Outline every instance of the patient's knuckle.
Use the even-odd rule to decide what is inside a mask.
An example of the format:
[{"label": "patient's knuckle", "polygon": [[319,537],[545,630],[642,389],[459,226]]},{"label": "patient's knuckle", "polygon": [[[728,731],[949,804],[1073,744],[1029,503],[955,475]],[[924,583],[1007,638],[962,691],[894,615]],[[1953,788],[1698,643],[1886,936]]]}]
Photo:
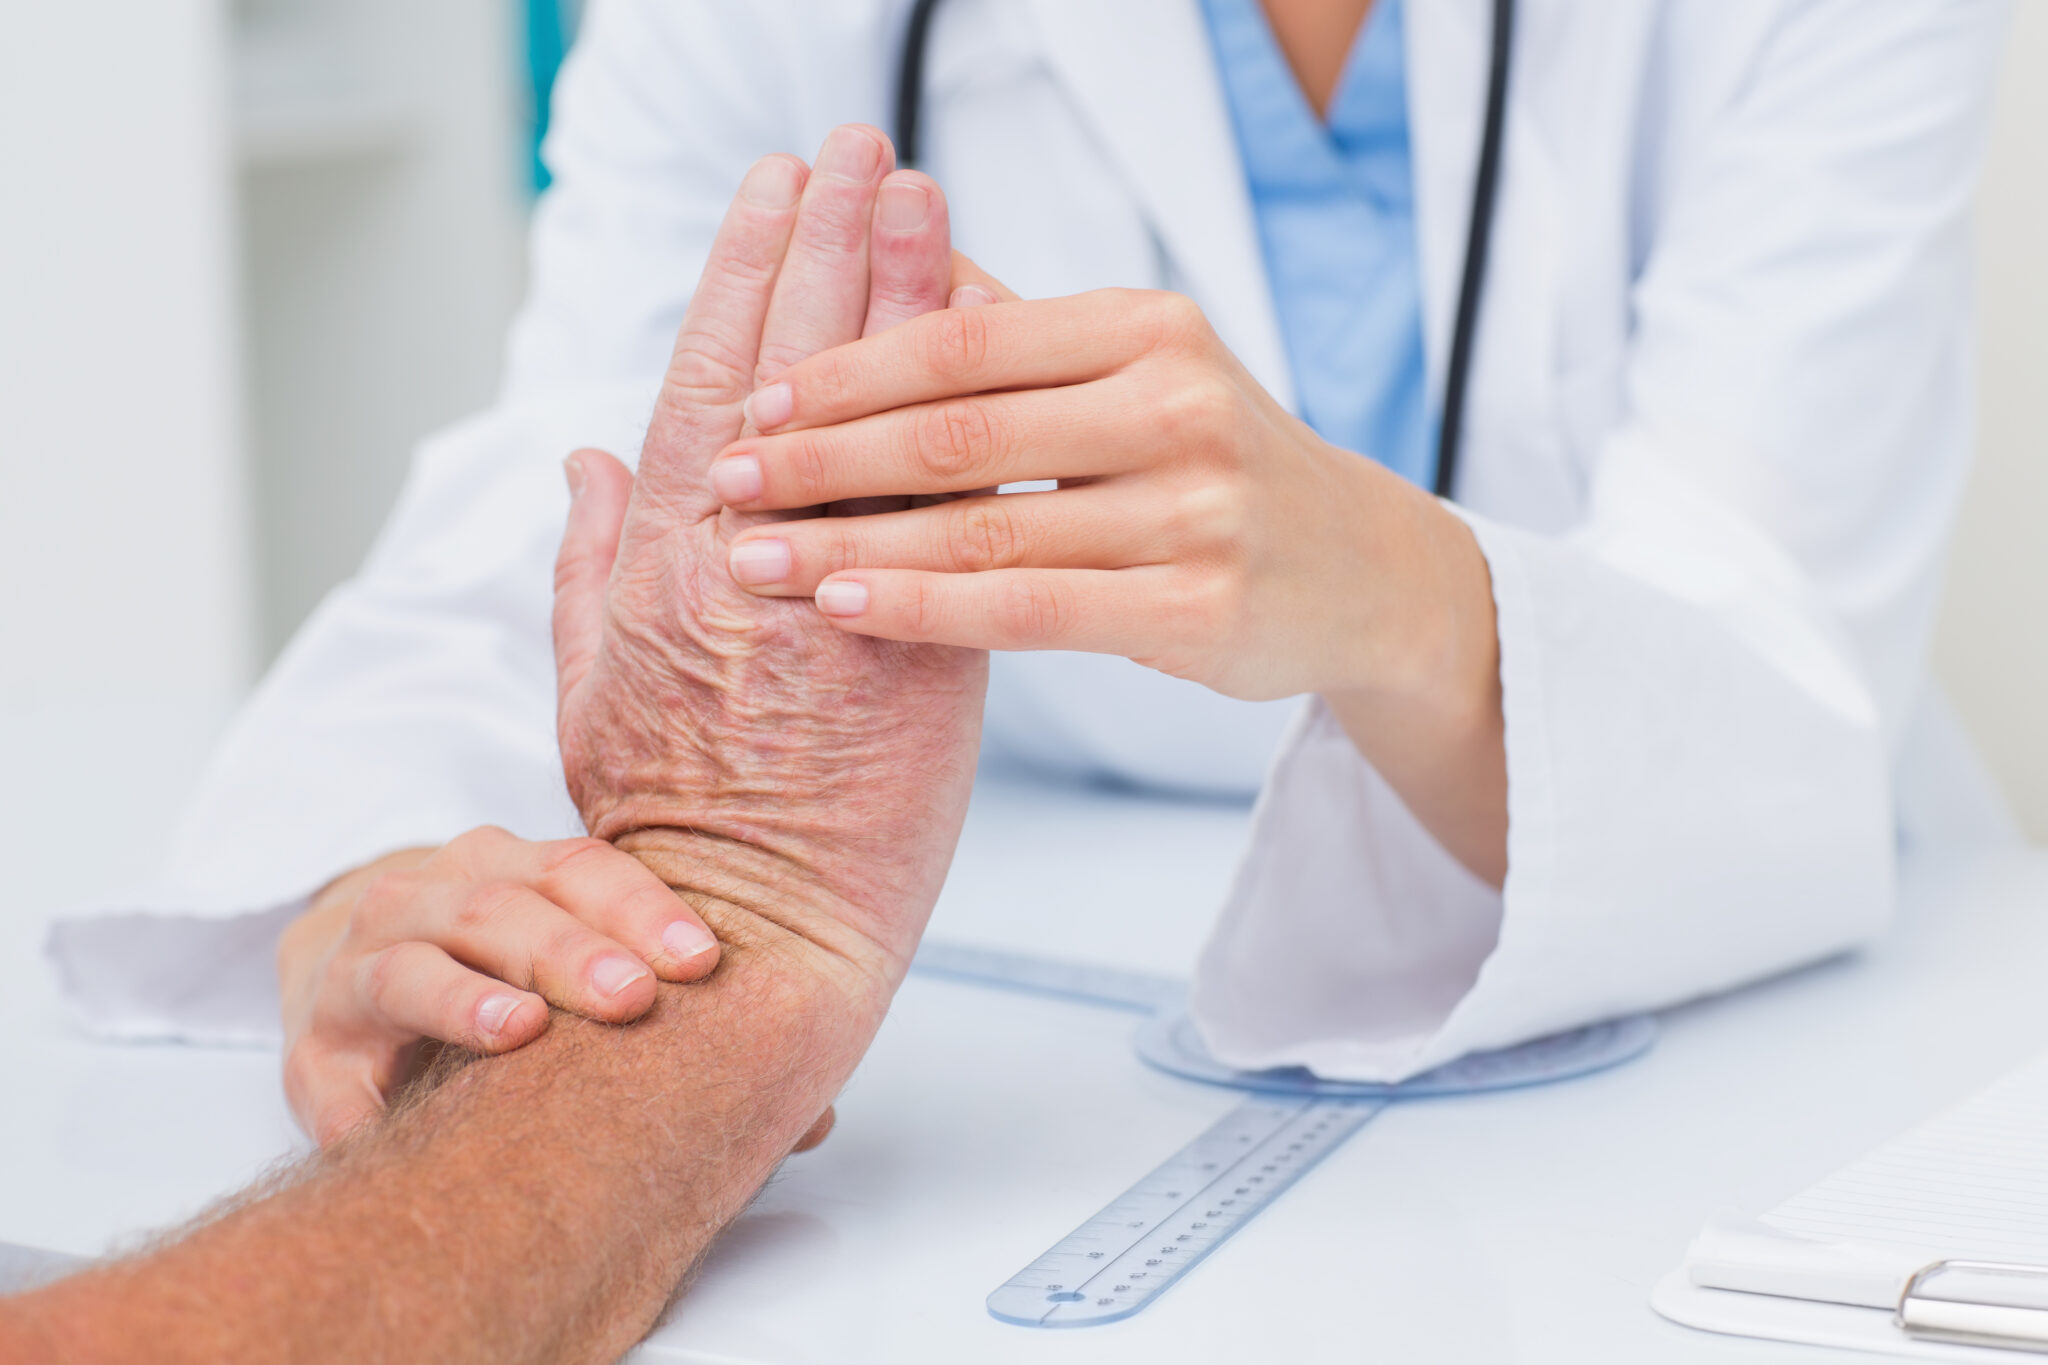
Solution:
[{"label": "patient's knuckle", "polygon": [[1041,644],[1060,638],[1071,619],[1072,608],[1066,592],[1059,584],[1040,577],[1021,577],[1006,584],[996,597],[995,610],[997,626],[1006,640],[1020,646]]},{"label": "patient's knuckle", "polygon": [[590,931],[573,919],[565,919],[541,935],[532,957],[536,966],[551,977],[568,978],[581,958],[591,954],[597,946]]},{"label": "patient's knuckle", "polygon": [[285,1058],[282,1071],[283,1087],[288,1098],[296,1103],[307,1099],[319,1083],[322,1057],[320,1051],[302,1039],[290,1048]]},{"label": "patient's knuckle", "polygon": [[446,854],[460,866],[469,867],[487,866],[520,842],[507,831],[495,825],[482,825],[467,831],[450,841],[445,847]]},{"label": "patient's knuckle", "polygon": [[946,560],[954,572],[974,573],[1012,566],[1017,562],[1019,534],[1014,518],[999,498],[983,498],[959,504],[954,515]]},{"label": "patient's knuckle", "polygon": [[350,931],[373,935],[384,932],[420,891],[418,876],[408,871],[387,871],[374,876],[364,887],[349,912]]},{"label": "patient's knuckle", "polygon": [[736,330],[717,322],[706,321],[681,336],[672,354],[659,399],[662,408],[691,413],[705,405],[722,405],[740,401],[752,388],[754,361]]},{"label": "patient's knuckle", "polygon": [[453,931],[463,937],[497,932],[510,917],[521,896],[519,888],[502,882],[485,882],[470,886],[459,899],[454,914]]},{"label": "patient's knuckle", "polygon": [[370,955],[362,961],[359,977],[360,996],[381,1012],[395,998],[407,975],[408,960],[412,956],[411,945],[399,944]]},{"label": "patient's knuckle", "polygon": [[543,874],[577,880],[602,873],[618,850],[604,841],[588,837],[580,837],[553,842],[544,850],[541,862]]}]

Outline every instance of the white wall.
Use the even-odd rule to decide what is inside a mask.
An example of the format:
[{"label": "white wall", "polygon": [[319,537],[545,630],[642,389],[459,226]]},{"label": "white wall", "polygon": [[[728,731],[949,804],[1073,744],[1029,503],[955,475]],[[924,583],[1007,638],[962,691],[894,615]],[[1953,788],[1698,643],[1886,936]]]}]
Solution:
[{"label": "white wall", "polygon": [[251,434],[257,518],[261,639],[266,655],[280,647],[323,593],[357,567],[389,508],[421,436],[486,407],[495,387],[506,328],[523,288],[527,164],[515,3],[496,0],[242,0],[246,104],[242,188]]},{"label": "white wall", "polygon": [[226,128],[225,23],[221,0],[64,0],[8,5],[0,55],[0,523],[0,696],[13,705],[102,692],[223,692],[244,683],[251,663],[248,560],[237,402],[233,230]]},{"label": "white wall", "polygon": [[1998,96],[1998,108],[1979,212],[1981,324],[1982,426],[1979,461],[1962,516],[1936,649],[1938,671],[2033,838],[2048,839],[2048,0],[2018,0]]}]

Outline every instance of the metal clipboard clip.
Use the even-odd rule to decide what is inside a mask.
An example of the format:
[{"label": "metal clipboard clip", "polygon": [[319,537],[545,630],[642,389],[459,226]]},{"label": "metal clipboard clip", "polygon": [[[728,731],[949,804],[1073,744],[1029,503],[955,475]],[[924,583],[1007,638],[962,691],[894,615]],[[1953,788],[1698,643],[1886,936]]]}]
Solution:
[{"label": "metal clipboard clip", "polygon": [[2048,1353],[2048,1267],[1984,1261],[1942,1260],[1923,1267],[1908,1280],[1894,1316],[1894,1323],[1911,1338],[1950,1343]]}]

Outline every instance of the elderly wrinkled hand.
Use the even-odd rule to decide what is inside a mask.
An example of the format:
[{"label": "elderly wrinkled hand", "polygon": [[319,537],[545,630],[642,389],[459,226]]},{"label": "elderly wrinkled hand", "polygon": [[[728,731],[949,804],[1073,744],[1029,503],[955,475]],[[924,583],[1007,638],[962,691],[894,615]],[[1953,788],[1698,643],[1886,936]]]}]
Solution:
[{"label": "elderly wrinkled hand", "polygon": [[[886,984],[900,971],[944,873],[971,774],[986,663],[973,651],[855,639],[831,630],[807,610],[741,593],[723,571],[732,537],[760,518],[720,512],[703,476],[713,453],[742,432],[741,402],[757,384],[816,351],[886,329],[948,302],[950,239],[944,197],[926,177],[894,170],[887,140],[870,128],[837,130],[811,170],[795,157],[771,157],[754,168],[735,200],[678,343],[636,480],[612,457],[586,450],[568,462],[575,499],[558,566],[557,635],[565,773],[595,838],[535,843],[496,829],[473,831],[442,849],[400,852],[337,880],[285,934],[278,956],[286,1022],[286,1093],[306,1130],[326,1144],[380,1113],[423,1038],[496,1054],[522,1047],[546,1030],[549,1005],[614,1024],[640,1019],[656,1001],[656,981],[699,981],[721,961],[713,927],[736,932],[715,906],[730,885],[701,885],[708,862],[737,860],[777,883],[797,878],[842,910],[794,926]],[[719,841],[714,861],[687,853],[707,836]]]},{"label": "elderly wrinkled hand", "polygon": [[[809,175],[795,158],[769,157],[750,172],[726,219],[684,325],[635,477],[608,454],[580,451],[569,463],[575,499],[558,566],[555,629],[560,680],[559,735],[569,787],[592,835],[637,853],[691,901],[727,942],[763,931],[749,916],[728,917],[741,881],[801,886],[806,904],[830,908],[775,927],[770,936],[825,951],[814,960],[867,994],[899,980],[945,874],[971,782],[986,675],[986,656],[970,649],[875,639],[836,631],[807,604],[754,596],[733,583],[725,565],[736,537],[768,518],[724,509],[707,482],[712,459],[744,430],[743,402],[756,387],[808,356],[946,305],[949,291],[949,237],[938,187],[915,173],[890,174],[888,141],[870,128],[835,131]],[[715,842],[724,872],[705,874],[698,853]]]}]

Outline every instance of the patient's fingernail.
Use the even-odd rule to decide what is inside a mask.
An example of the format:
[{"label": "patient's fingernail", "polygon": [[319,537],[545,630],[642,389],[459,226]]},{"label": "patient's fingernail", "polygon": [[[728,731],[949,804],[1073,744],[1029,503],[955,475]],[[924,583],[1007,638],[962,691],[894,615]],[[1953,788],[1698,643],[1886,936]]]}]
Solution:
[{"label": "patient's fingernail", "polygon": [[929,218],[930,204],[928,191],[918,183],[897,181],[884,184],[878,197],[877,223],[887,231],[910,231],[923,227]]},{"label": "patient's fingernail", "polygon": [[518,1009],[523,999],[516,995],[500,993],[485,997],[476,1008],[476,1021],[479,1029],[486,1037],[495,1037],[503,1030],[509,1018]]},{"label": "patient's fingernail", "polygon": [[591,981],[601,995],[615,996],[649,974],[646,968],[635,959],[613,954],[600,958],[591,970]]},{"label": "patient's fingernail", "polygon": [[743,541],[734,545],[729,553],[729,568],[735,580],[741,584],[760,585],[780,583],[790,575],[792,558],[788,542],[778,539]]},{"label": "patient's fingernail", "polygon": [[668,926],[660,937],[665,949],[670,956],[678,960],[686,960],[700,955],[714,948],[717,942],[714,936],[705,929],[689,921],[676,921]]},{"label": "patient's fingernail", "polygon": [[564,473],[572,501],[580,496],[587,476],[580,461],[573,455],[564,460]]},{"label": "patient's fingernail", "polygon": [[743,416],[756,430],[766,431],[786,423],[793,414],[793,390],[788,382],[776,382],[753,392],[743,405]]},{"label": "patient's fingernail", "polygon": [[815,594],[816,605],[824,614],[837,617],[850,617],[862,614],[868,608],[869,592],[865,585],[857,581],[837,580],[821,584]]},{"label": "patient's fingernail", "polygon": [[764,209],[785,210],[797,204],[802,188],[802,176],[795,161],[789,157],[777,155],[765,158],[755,164],[742,181],[739,194],[749,202]]},{"label": "patient's fingernail", "polygon": [[993,304],[998,301],[995,295],[984,286],[977,284],[966,284],[953,291],[949,300],[949,306],[955,308],[968,308]]},{"label": "patient's fingernail", "polygon": [[764,485],[759,461],[751,456],[735,456],[715,461],[709,474],[714,493],[724,503],[731,505],[751,502],[761,497]]},{"label": "patient's fingernail", "polygon": [[881,158],[881,146],[873,135],[855,127],[841,127],[829,135],[817,159],[817,173],[830,175],[855,183],[864,183],[872,179],[879,167]]}]

